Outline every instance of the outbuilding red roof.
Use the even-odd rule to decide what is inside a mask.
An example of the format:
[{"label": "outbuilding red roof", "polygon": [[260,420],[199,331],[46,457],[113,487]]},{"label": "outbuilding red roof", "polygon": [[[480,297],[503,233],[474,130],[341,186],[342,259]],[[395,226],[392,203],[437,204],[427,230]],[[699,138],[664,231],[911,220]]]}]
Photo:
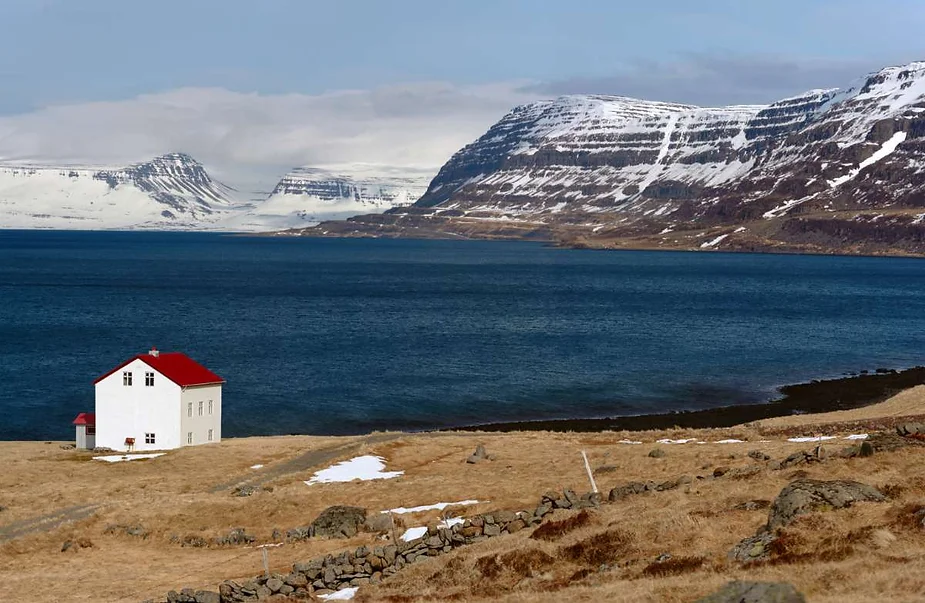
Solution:
[{"label": "outbuilding red roof", "polygon": [[73,422],[74,425],[82,425],[95,426],[95,413],[90,413],[82,412],[77,415]]},{"label": "outbuilding red roof", "polygon": [[225,380],[205,367],[180,352],[162,353],[153,350],[151,352],[134,356],[100,377],[93,383],[95,384],[118,371],[135,360],[140,360],[153,368],[171,381],[182,387],[222,384]]}]

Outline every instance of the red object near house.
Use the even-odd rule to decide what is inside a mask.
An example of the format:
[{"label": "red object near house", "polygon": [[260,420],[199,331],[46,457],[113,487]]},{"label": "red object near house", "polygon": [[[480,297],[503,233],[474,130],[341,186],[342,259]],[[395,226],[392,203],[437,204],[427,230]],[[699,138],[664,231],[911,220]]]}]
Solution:
[{"label": "red object near house", "polygon": [[81,412],[83,413],[79,413],[72,423],[74,425],[80,425],[95,426],[95,413]]}]

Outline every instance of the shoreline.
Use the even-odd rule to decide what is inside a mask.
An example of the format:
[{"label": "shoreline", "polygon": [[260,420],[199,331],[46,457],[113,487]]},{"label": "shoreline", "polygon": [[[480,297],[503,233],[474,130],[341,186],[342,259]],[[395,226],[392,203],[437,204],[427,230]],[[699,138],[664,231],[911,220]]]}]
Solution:
[{"label": "shoreline", "polygon": [[878,369],[874,372],[783,386],[778,389],[782,397],[762,403],[719,407],[697,410],[601,418],[537,420],[490,423],[440,429],[444,432],[490,432],[541,431],[566,432],[641,431],[681,428],[696,429],[732,427],[763,419],[802,414],[816,414],[834,411],[855,409],[883,402],[899,392],[925,383],[925,365],[901,370]]}]

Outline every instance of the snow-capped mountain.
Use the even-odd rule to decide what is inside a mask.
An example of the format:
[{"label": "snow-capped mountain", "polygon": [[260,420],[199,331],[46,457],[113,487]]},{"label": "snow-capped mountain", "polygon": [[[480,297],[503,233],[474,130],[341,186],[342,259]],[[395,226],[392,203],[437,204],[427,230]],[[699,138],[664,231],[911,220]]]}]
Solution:
[{"label": "snow-capped mountain", "polygon": [[117,229],[121,228],[190,229],[207,227],[220,221],[230,209],[234,191],[209,177],[202,165],[187,154],[171,153],[146,162],[122,167],[49,166],[18,164],[0,164],[0,228],[15,228]]},{"label": "snow-capped mountain", "polygon": [[710,108],[609,96],[568,96],[515,108],[477,140],[459,151],[445,164],[414,208],[365,219],[359,216],[343,224],[325,224],[306,234],[339,234],[537,237],[578,245],[708,248],[778,248],[875,252],[887,249],[925,253],[925,66],[925,61],[881,70],[840,89],[815,90],[765,106]]},{"label": "snow-capped mountain", "polygon": [[326,220],[343,219],[356,215],[382,212],[391,208],[411,206],[424,192],[434,172],[378,166],[353,165],[330,168],[299,168],[286,175],[267,198],[250,202],[242,201],[238,192],[211,178],[200,163],[185,153],[171,153],[146,162],[119,167],[56,166],[0,163],[0,228],[129,229],[257,231],[307,226]]},{"label": "snow-capped mountain", "polygon": [[227,219],[225,225],[247,230],[274,228],[293,228],[312,225],[329,220],[341,220],[360,214],[380,213],[393,208],[411,206],[425,192],[434,172],[409,168],[397,168],[385,166],[355,164],[342,166],[316,167],[303,167],[295,169],[282,178],[266,200],[256,204],[246,211]]}]

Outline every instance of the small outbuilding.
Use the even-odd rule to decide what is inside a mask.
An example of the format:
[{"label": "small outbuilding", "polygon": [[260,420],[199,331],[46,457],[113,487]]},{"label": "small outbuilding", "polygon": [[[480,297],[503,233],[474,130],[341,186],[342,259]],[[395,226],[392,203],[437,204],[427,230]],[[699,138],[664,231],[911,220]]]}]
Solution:
[{"label": "small outbuilding", "polygon": [[76,428],[76,448],[79,449],[91,450],[95,448],[96,430],[95,414],[83,412],[77,415],[73,422]]}]

